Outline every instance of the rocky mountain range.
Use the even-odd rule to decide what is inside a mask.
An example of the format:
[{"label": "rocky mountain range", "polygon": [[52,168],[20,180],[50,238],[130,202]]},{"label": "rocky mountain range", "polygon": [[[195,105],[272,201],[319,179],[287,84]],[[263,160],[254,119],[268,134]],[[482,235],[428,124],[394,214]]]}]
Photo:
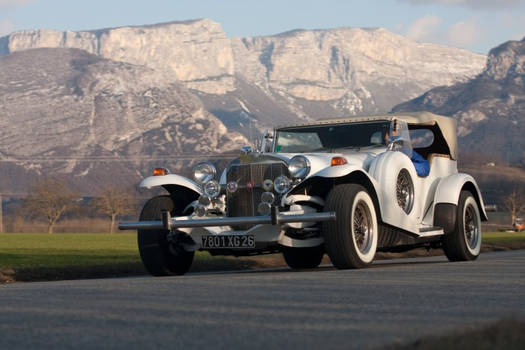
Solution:
[{"label": "rocky mountain range", "polygon": [[16,32],[0,40],[0,56],[24,50],[38,48],[77,48],[106,59],[148,67],[172,77],[189,89],[196,92],[207,108],[231,127],[237,126],[245,131],[247,122],[258,123],[259,129],[271,126],[276,122],[285,122],[302,118],[311,118],[387,111],[400,102],[413,98],[434,87],[465,81],[481,72],[486,60],[486,56],[450,47],[415,42],[381,28],[370,29],[346,28],[323,30],[297,30],[272,36],[228,39],[220,24],[207,19],[193,21],[175,22],[146,26],[117,28],[80,32],[63,32],[52,30],[29,30]]},{"label": "rocky mountain range", "polygon": [[71,174],[73,179],[89,190],[105,182],[118,182],[125,178],[135,181],[152,167],[151,160],[158,159],[160,163],[173,162],[179,168],[186,167],[193,155],[228,152],[248,142],[247,138],[273,125],[322,117],[384,112],[401,102],[415,97],[436,86],[464,83],[482,71],[486,56],[454,48],[415,42],[381,28],[373,29],[346,28],[325,30],[297,30],[273,36],[248,38],[228,38],[218,23],[205,19],[145,26],[116,28],[79,32],[47,30],[28,30],[13,33],[0,39],[0,168],[9,176],[0,180],[0,191],[16,188],[22,192],[32,176],[40,174]]},{"label": "rocky mountain range", "polygon": [[[166,79],[166,72],[161,72],[145,67],[104,59],[79,49],[35,49],[15,53],[0,58],[0,104],[1,108],[0,129],[0,164],[3,173],[23,174],[22,168],[28,171],[29,175],[68,174],[74,175],[74,179],[86,186],[96,185],[101,178],[119,185],[126,178],[136,182],[140,174],[138,170],[151,170],[152,164],[144,163],[156,158],[160,164],[181,155],[191,160],[191,156],[197,154],[215,154],[219,150],[226,151],[237,150],[239,146],[248,142],[241,134],[227,130],[223,123],[204,109],[202,103],[173,77]],[[2,176],[0,183],[18,194],[27,185],[20,176],[12,178]]]},{"label": "rocky mountain range", "polygon": [[513,165],[525,166],[525,38],[520,41],[509,41],[491,50],[489,54],[486,66],[482,73],[469,81],[448,86],[437,87],[412,100],[394,107],[393,111],[406,111],[425,110],[444,115],[452,116],[458,120],[458,133],[461,150],[469,152],[482,154],[498,163],[504,162]]}]

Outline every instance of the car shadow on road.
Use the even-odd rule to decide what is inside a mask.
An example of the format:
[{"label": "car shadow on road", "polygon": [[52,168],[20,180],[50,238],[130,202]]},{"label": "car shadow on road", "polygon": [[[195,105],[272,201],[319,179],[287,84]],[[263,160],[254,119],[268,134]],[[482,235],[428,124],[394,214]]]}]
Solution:
[{"label": "car shadow on road", "polygon": [[[251,274],[280,273],[284,274],[289,273],[321,272],[324,271],[339,271],[332,264],[325,264],[316,268],[306,269],[292,269],[286,266],[278,267],[265,267],[236,270],[206,271],[191,272],[190,275],[199,275],[244,274],[248,273]],[[422,265],[447,263],[447,260],[442,257],[429,257],[427,258],[407,258],[387,260],[380,260],[376,261],[371,265],[364,269],[357,269],[354,271],[359,271],[369,269],[387,268],[408,265]],[[340,270],[343,271],[350,271],[348,270]]]}]

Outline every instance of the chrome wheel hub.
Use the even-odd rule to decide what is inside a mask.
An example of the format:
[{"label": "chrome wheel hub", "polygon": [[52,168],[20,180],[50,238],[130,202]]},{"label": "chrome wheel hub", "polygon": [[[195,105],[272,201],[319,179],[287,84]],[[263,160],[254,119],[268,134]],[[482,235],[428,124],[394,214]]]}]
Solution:
[{"label": "chrome wheel hub", "polygon": [[370,248],[372,240],[373,231],[372,218],[370,211],[367,205],[364,201],[359,201],[356,206],[354,213],[353,224],[353,230],[352,230],[357,247],[361,253],[367,253]]},{"label": "chrome wheel hub", "polygon": [[477,224],[477,218],[475,210],[470,203],[465,209],[464,225],[465,235],[466,242],[471,249],[475,249],[478,243],[479,236],[480,230]]},{"label": "chrome wheel hub", "polygon": [[396,187],[396,196],[398,204],[403,210],[407,215],[412,209],[413,204],[414,200],[414,189],[412,181],[408,172],[406,169],[402,169],[399,174],[397,178]]}]

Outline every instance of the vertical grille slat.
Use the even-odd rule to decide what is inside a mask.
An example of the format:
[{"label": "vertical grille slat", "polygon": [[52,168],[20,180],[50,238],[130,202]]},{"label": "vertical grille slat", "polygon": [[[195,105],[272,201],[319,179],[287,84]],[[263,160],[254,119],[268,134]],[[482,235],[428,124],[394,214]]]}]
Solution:
[{"label": "vertical grille slat", "polygon": [[[265,179],[269,179],[273,180],[277,177],[281,175],[289,176],[286,164],[282,162],[275,162],[273,163],[256,163],[233,165],[227,170],[227,182],[236,181],[239,186],[238,190],[234,193],[227,193],[226,199],[227,203],[227,215],[231,217],[246,216],[251,216],[258,215],[257,211],[257,207],[260,202],[263,191],[262,184]],[[251,191],[247,189],[246,184],[250,182],[255,185]]]}]

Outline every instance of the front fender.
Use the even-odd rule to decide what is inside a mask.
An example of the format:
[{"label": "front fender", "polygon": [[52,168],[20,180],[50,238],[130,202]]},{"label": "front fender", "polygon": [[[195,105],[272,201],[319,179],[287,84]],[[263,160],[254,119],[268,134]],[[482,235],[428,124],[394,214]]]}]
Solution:
[{"label": "front fender", "polygon": [[371,196],[375,204],[378,216],[381,217],[381,208],[379,204],[381,201],[381,194],[378,190],[378,182],[365,171],[361,167],[350,164],[345,164],[347,165],[328,167],[313,174],[304,180],[291,190],[285,197],[298,194],[304,194],[303,189],[312,184],[310,194],[325,199],[331,189],[335,185],[345,183],[354,183],[359,184],[366,188]]},{"label": "front fender", "polygon": [[363,172],[362,168],[355,165],[349,164],[344,165],[327,167],[311,175],[309,178],[319,177],[326,178],[336,178],[340,177],[345,176],[355,171],[359,171]]},{"label": "front fender", "polygon": [[449,176],[441,180],[438,185],[435,193],[434,200],[435,205],[442,203],[457,205],[461,190],[469,190],[475,198],[483,220],[485,221],[488,219],[479,187],[473,177],[467,174],[461,173],[457,173]]},{"label": "front fender", "polygon": [[153,176],[145,178],[139,185],[139,187],[144,188],[150,189],[154,187],[158,187],[161,186],[167,188],[175,186],[179,186],[184,187],[200,195],[203,193],[201,188],[198,184],[191,180],[185,177],[179,175],[173,174],[170,174],[162,176]]}]

